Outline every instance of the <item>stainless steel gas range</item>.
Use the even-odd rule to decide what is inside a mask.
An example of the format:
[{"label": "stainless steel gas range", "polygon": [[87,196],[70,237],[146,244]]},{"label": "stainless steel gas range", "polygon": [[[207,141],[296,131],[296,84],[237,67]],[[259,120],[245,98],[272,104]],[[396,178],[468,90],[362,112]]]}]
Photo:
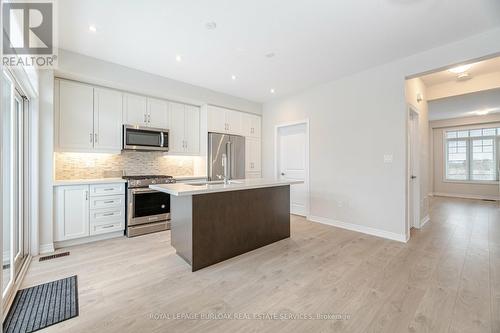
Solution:
[{"label": "stainless steel gas range", "polygon": [[154,232],[162,231],[170,229],[170,195],[149,188],[149,185],[156,184],[164,184],[175,183],[175,181],[171,176],[155,175],[147,175],[143,176],[124,176],[123,178],[127,180],[127,220],[126,233],[127,237],[133,237]]}]

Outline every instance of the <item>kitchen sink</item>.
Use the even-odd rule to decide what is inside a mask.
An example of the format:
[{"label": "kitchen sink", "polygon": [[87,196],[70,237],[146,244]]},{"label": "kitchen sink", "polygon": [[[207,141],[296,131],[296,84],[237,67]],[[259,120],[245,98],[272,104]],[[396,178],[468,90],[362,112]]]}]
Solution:
[{"label": "kitchen sink", "polygon": [[[218,180],[216,181],[206,181],[190,183],[188,185],[196,186],[215,185],[224,184],[224,181],[222,180]],[[243,182],[241,181],[233,180],[229,180],[228,184],[243,184]]]}]

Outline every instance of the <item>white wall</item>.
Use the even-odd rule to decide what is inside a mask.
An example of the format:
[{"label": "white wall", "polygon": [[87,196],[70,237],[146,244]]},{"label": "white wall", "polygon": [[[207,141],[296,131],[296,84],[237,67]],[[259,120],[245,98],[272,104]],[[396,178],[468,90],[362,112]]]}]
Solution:
[{"label": "white wall", "polygon": [[[430,150],[429,143],[429,113],[428,104],[426,99],[427,93],[425,83],[419,78],[415,78],[406,81],[406,102],[414,108],[419,114],[418,120],[419,128],[419,173],[418,177],[420,185],[420,217],[422,221],[429,213],[429,205],[430,173],[430,165],[429,154]],[[418,101],[417,97],[419,94],[423,100]]]},{"label": "white wall", "polygon": [[115,88],[147,95],[199,105],[207,104],[211,104],[248,112],[258,114],[262,114],[262,104],[189,84],[144,72],[120,65],[61,49],[59,51],[58,68],[55,74],[57,76]]},{"label": "white wall", "polygon": [[[321,217],[323,221],[340,221],[356,226],[361,230],[400,240],[406,239],[405,203],[406,189],[406,126],[405,77],[500,52],[500,28],[409,57],[306,90],[301,93],[263,104],[263,172],[265,176],[273,176],[274,155],[273,138],[276,124],[310,118],[310,176],[311,216]],[[393,154],[393,163],[384,163],[383,154]],[[343,201],[345,205],[339,206],[338,201]]]}]

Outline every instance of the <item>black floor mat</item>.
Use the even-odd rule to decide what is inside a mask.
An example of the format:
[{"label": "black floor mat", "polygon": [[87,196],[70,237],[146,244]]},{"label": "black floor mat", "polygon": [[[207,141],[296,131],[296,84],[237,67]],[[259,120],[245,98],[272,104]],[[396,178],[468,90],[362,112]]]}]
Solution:
[{"label": "black floor mat", "polygon": [[78,296],[77,275],[74,276],[24,289],[18,291],[8,313],[3,325],[3,333],[20,332],[33,332],[55,324],[74,317],[78,316]]}]

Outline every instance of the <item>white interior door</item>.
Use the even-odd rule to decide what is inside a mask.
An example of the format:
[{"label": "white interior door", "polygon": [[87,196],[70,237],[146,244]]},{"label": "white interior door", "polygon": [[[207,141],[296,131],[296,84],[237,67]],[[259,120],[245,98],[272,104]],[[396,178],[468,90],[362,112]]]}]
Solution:
[{"label": "white interior door", "polygon": [[303,184],[293,185],[290,190],[291,210],[291,214],[306,216],[308,208],[307,203],[308,197],[307,172],[307,129],[306,124],[297,124],[278,128],[278,177],[282,179],[295,180],[300,180],[304,182]]},{"label": "white interior door", "polygon": [[419,168],[419,144],[418,121],[418,113],[410,109],[409,120],[409,148],[409,197],[408,202],[410,223],[410,227],[420,228],[420,191]]}]

